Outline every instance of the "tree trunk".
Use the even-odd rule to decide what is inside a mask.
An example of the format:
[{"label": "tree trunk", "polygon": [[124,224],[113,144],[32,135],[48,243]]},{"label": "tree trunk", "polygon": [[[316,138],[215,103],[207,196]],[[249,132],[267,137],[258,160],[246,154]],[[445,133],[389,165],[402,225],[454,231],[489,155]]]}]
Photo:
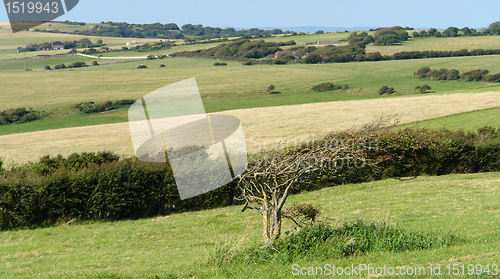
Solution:
[{"label": "tree trunk", "polygon": [[272,244],[272,240],[271,229],[272,227],[270,223],[270,214],[271,209],[269,205],[269,202],[266,196],[264,196],[262,207],[263,228],[263,239],[266,246]]},{"label": "tree trunk", "polygon": [[266,246],[273,244],[280,236],[281,232],[282,218],[281,208],[277,208],[270,205],[266,198],[263,207],[262,213],[263,223],[263,240]]}]

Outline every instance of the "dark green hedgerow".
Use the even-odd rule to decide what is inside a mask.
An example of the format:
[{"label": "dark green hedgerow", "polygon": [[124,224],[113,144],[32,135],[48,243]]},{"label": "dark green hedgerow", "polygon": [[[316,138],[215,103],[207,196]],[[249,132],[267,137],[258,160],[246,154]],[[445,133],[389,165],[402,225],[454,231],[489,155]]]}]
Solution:
[{"label": "dark green hedgerow", "polygon": [[197,210],[231,204],[235,185],[231,184],[208,193],[188,200],[181,201],[169,164],[161,163],[147,163],[134,159],[124,159],[117,161],[113,155],[107,155],[85,156],[88,160],[78,160],[74,154],[67,159],[52,159],[45,157],[37,164],[31,164],[5,172],[0,180],[0,226],[4,228],[29,227],[55,224],[72,219],[91,220],[113,220],[145,217],[185,210]]},{"label": "dark green hedgerow", "polygon": [[[205,209],[234,204],[233,198],[240,195],[237,183],[233,182],[223,187],[200,196],[181,201],[169,163],[147,163],[134,159],[119,159],[116,155],[106,152],[94,154],[90,153],[74,154],[67,158],[57,157],[43,157],[39,163],[32,163],[6,170],[0,163],[0,227],[5,228],[33,227],[55,224],[73,219],[90,220],[113,220],[144,217],[181,211]],[[326,142],[335,148],[340,148],[339,156],[342,160],[332,159],[326,171],[316,176],[302,180],[300,186],[291,192],[296,193],[345,184],[371,181],[389,178],[413,177],[425,174],[432,175],[441,175],[453,173],[470,173],[500,171],[500,130],[492,127],[484,127],[476,133],[455,132],[444,130],[430,130],[422,128],[396,129],[376,129],[360,138],[356,132],[346,131],[332,134],[317,142],[322,144]],[[204,174],[199,175],[205,180],[216,179],[219,174]],[[359,141],[354,147],[344,149],[353,138]],[[351,152],[359,157],[348,159]],[[352,148],[361,149],[363,152],[353,152]],[[366,160],[377,164],[363,164]],[[300,146],[297,152],[308,147]],[[184,175],[194,175],[189,172]]]}]

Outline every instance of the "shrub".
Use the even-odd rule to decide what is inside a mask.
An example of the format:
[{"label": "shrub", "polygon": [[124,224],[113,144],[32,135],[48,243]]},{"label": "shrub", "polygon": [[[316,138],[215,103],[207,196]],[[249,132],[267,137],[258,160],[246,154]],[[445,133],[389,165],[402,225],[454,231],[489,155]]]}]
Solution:
[{"label": "shrub", "polygon": [[217,62],[213,64],[215,65],[213,66],[227,66],[227,63],[222,62],[222,63]]},{"label": "shrub", "polygon": [[498,74],[489,75],[484,79],[488,82],[500,82],[500,73],[496,73]]},{"label": "shrub", "polygon": [[52,70],[52,68],[50,66],[46,65],[45,67],[44,65],[44,70],[47,71]]},{"label": "shrub", "polygon": [[460,75],[460,78],[465,81],[480,81],[484,79],[488,74],[489,72],[488,70],[484,70],[478,69],[479,70],[475,70],[464,73]]},{"label": "shrub", "polygon": [[70,65],[72,67],[85,67],[86,65],[86,63],[84,62],[75,62]]},{"label": "shrub", "polygon": [[138,66],[137,69],[146,69],[147,67],[148,66],[142,64]]},{"label": "shrub", "polygon": [[167,67],[163,64],[162,64],[158,67],[163,68]]},{"label": "shrub", "polygon": [[391,87],[384,86],[380,88],[378,93],[379,95],[383,95],[384,93],[389,94],[391,94],[395,92],[394,88],[392,87]]},{"label": "shrub", "polygon": [[447,71],[445,74],[446,80],[456,80],[460,79],[459,71],[455,69],[454,69]]},{"label": "shrub", "polygon": [[92,64],[93,66],[97,66],[100,64],[96,61],[93,61]]},{"label": "shrub", "polygon": [[266,91],[267,93],[271,93],[276,87],[275,86],[271,84],[271,85],[267,87]]},{"label": "shrub", "polygon": [[22,108],[13,109],[2,111],[0,111],[0,125],[3,125],[17,123],[24,123],[34,121],[40,119],[42,119],[45,115],[43,111],[39,111],[33,110],[31,107],[28,111],[26,108],[22,107]]},{"label": "shrub", "polygon": [[334,83],[327,82],[326,83],[322,83],[312,87],[312,90],[320,92],[328,91],[337,90],[342,88],[342,86],[333,84]]},{"label": "shrub", "polygon": [[76,108],[85,113],[90,113],[101,112],[119,108],[125,106],[132,105],[135,101],[136,100],[129,99],[125,99],[123,100],[117,101],[113,103],[112,101],[107,101],[101,104],[97,104],[92,101],[75,104],[73,107]]},{"label": "shrub", "polygon": [[114,108],[118,108],[124,106],[133,105],[131,104],[135,103],[135,100],[131,99],[125,99],[117,101],[113,104],[112,108],[113,107]]},{"label": "shrub", "polygon": [[60,64],[55,66],[54,65],[54,69],[64,69],[68,67],[64,64]]}]

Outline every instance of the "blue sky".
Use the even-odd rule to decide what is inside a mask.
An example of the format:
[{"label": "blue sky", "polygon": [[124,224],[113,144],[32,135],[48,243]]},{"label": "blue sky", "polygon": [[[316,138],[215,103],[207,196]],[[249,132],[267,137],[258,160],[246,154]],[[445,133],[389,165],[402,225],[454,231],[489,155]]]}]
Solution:
[{"label": "blue sky", "polygon": [[[376,0],[310,1],[285,0],[269,1],[260,0],[242,1],[216,0],[202,0],[165,1],[147,0],[136,1],[128,0],[80,0],[79,4],[71,11],[57,20],[83,21],[90,23],[105,21],[123,21],[131,23],[152,23],[156,22],[167,23],[173,22],[181,26],[186,23],[201,24],[206,26],[221,27],[249,28],[254,27],[284,27],[307,26],[342,27],[364,26],[373,27],[392,26],[396,25],[427,28],[431,27],[444,28],[451,26],[479,28],[486,27],[491,23],[500,20],[500,0],[473,1],[469,0],[421,0],[417,1],[389,0],[380,1]],[[6,10],[0,8],[0,21],[8,21]]]}]

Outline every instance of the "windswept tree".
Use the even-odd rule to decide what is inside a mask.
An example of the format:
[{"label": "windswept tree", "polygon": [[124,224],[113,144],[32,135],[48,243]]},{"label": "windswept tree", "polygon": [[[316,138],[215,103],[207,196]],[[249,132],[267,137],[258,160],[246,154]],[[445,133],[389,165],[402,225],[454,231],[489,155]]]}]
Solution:
[{"label": "windswept tree", "polygon": [[284,213],[284,206],[290,194],[298,192],[302,186],[321,177],[330,176],[333,169],[339,170],[339,166],[344,167],[345,162],[350,162],[351,167],[375,172],[379,171],[377,165],[381,159],[370,159],[369,152],[373,148],[371,140],[374,133],[384,127],[388,127],[390,119],[371,122],[359,129],[353,129],[343,132],[330,135],[310,143],[303,144],[293,148],[277,148],[264,152],[256,159],[250,162],[246,171],[240,178],[239,185],[242,194],[238,199],[245,202],[242,211],[248,209],[257,210],[262,217],[263,225],[263,240],[266,245],[271,245],[280,237],[282,226],[283,217],[292,219],[295,223],[299,223],[294,217]]}]

